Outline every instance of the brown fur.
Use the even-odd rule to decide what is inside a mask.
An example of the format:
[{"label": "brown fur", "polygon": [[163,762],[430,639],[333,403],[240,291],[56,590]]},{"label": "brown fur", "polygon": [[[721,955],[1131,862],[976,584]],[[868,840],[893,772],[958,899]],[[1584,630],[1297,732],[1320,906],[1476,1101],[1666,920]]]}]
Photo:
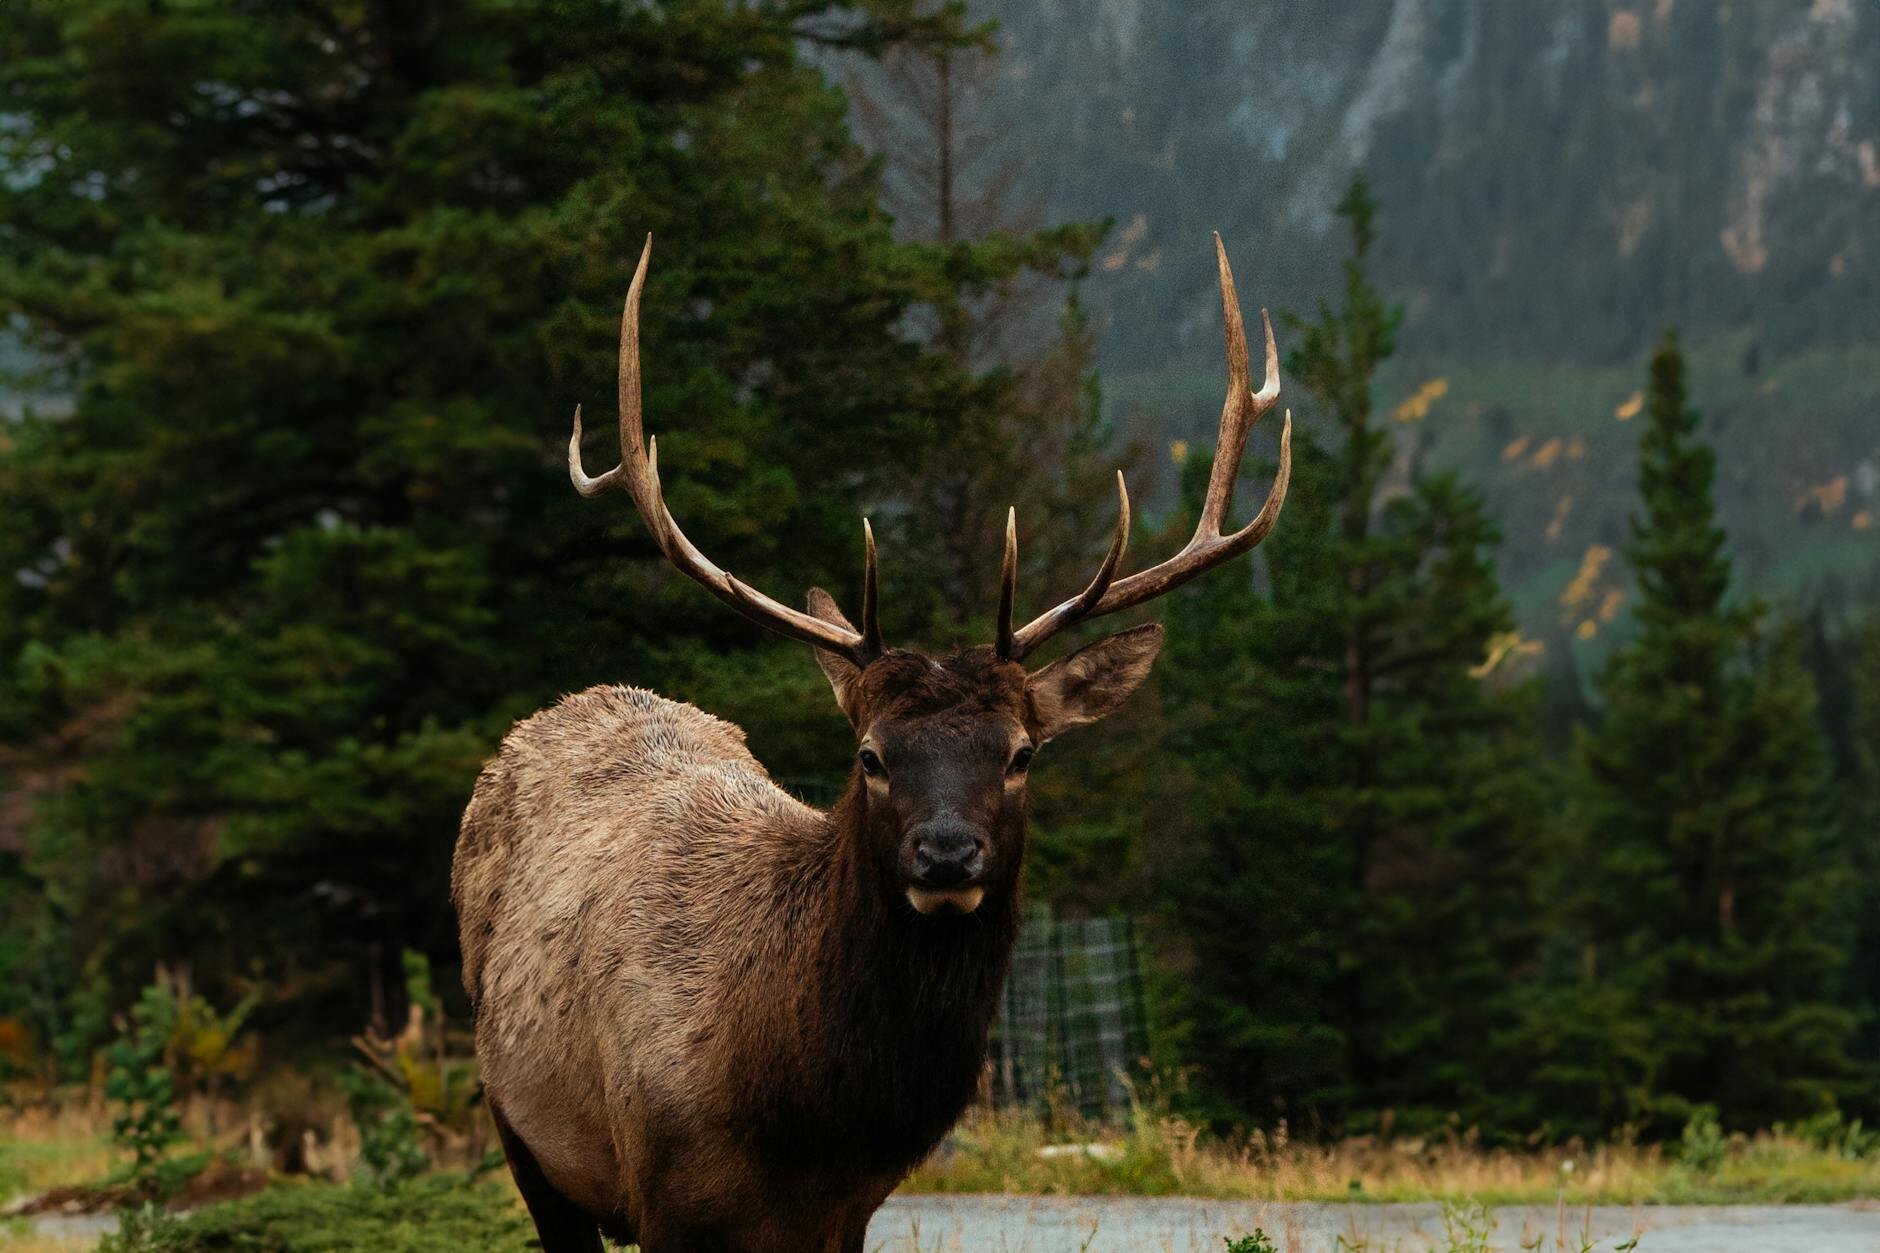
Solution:
[{"label": "brown fur", "polygon": [[[871,1213],[958,1116],[974,1090],[1015,930],[1026,818],[1023,778],[1008,767],[1013,745],[1098,716],[1126,696],[1152,660],[1160,628],[1142,628],[1093,645],[1118,668],[1072,658],[1031,678],[982,647],[939,662],[899,650],[832,678],[845,709],[894,766],[893,785],[855,769],[843,798],[825,815],[774,786],[736,728],[693,708],[629,687],[590,688],[518,724],[482,773],[462,824],[451,882],[486,1091],[548,1253],[593,1247],[593,1227],[655,1253],[695,1250],[858,1250]],[[967,916],[922,916],[904,898],[905,829],[939,809],[963,815],[987,835],[984,905]]]}]

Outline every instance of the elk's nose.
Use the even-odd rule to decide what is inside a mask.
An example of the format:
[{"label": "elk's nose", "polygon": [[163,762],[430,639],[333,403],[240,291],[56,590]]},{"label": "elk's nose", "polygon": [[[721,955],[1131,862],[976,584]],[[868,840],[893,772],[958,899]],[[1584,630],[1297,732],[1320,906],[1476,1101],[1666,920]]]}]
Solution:
[{"label": "elk's nose", "polygon": [[979,829],[959,819],[940,819],[921,824],[911,833],[915,838],[915,875],[922,885],[939,889],[956,887],[976,880],[984,871],[983,843]]}]

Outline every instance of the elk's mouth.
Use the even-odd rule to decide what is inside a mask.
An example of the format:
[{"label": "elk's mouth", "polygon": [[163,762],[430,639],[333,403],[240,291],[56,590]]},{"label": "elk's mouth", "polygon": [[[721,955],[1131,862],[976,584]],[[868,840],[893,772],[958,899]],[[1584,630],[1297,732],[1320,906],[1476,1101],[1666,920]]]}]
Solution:
[{"label": "elk's mouth", "polygon": [[975,885],[943,889],[909,886],[906,890],[907,899],[918,912],[925,915],[948,914],[970,914],[977,909],[983,900],[985,893],[984,885]]}]

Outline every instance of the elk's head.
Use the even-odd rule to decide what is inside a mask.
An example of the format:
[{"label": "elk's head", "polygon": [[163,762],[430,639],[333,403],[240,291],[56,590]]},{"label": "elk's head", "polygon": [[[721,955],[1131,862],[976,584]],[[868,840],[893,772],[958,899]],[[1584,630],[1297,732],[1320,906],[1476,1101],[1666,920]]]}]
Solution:
[{"label": "elk's head", "polygon": [[1280,513],[1289,481],[1291,414],[1285,416],[1276,478],[1262,509],[1244,528],[1223,533],[1245,444],[1253,423],[1275,405],[1280,385],[1272,326],[1264,311],[1265,377],[1260,392],[1252,392],[1247,342],[1225,249],[1215,236],[1230,380],[1208,490],[1194,534],[1180,552],[1152,568],[1118,578],[1129,535],[1130,505],[1122,474],[1117,475],[1118,520],[1108,551],[1087,587],[1021,627],[1013,627],[1017,564],[1016,510],[1008,512],[996,642],[942,658],[883,646],[877,615],[877,563],[872,531],[864,521],[865,568],[859,629],[820,588],[810,590],[807,613],[780,603],[717,567],[686,537],[664,504],[658,474],[656,441],[643,436],[637,317],[652,245],[649,235],[629,290],[622,322],[619,376],[620,465],[590,478],[581,463],[582,421],[577,407],[569,450],[570,478],[584,497],[617,487],[629,493],[666,559],[730,607],[771,630],[810,644],[859,740],[854,767],[863,829],[883,886],[924,914],[972,913],[989,897],[1015,891],[1024,838],[1027,780],[1033,755],[1061,731],[1098,719],[1122,703],[1146,675],[1162,643],[1162,627],[1148,624],[1105,637],[1033,672],[1022,663],[1042,643],[1072,624],[1139,605],[1258,545]]},{"label": "elk's head", "polygon": [[[858,737],[854,770],[864,829],[880,882],[923,914],[971,913],[990,895],[1001,899],[1014,891],[1024,846],[1028,775],[1034,754],[1062,730],[1097,719],[1121,703],[1146,674],[1162,641],[1162,627],[1153,624],[1110,636],[1029,676],[1019,663],[984,645],[941,658],[893,648],[865,665],[829,650],[818,649],[818,659]],[[834,622],[844,621],[832,601],[818,589],[811,593],[812,610]]]}]

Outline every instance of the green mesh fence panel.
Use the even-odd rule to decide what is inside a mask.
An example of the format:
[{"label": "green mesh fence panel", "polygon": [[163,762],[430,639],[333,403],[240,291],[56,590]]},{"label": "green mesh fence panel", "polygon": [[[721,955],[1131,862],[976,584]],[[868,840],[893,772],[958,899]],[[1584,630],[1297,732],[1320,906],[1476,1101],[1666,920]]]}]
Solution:
[{"label": "green mesh fence panel", "polygon": [[1119,1121],[1129,1110],[1129,1084],[1146,1050],[1147,1035],[1137,942],[1132,922],[1124,916],[1058,919],[1044,906],[1036,906],[1026,913],[992,1035],[989,1086],[995,1104],[1039,1108],[1055,1105],[1094,1120]]}]

